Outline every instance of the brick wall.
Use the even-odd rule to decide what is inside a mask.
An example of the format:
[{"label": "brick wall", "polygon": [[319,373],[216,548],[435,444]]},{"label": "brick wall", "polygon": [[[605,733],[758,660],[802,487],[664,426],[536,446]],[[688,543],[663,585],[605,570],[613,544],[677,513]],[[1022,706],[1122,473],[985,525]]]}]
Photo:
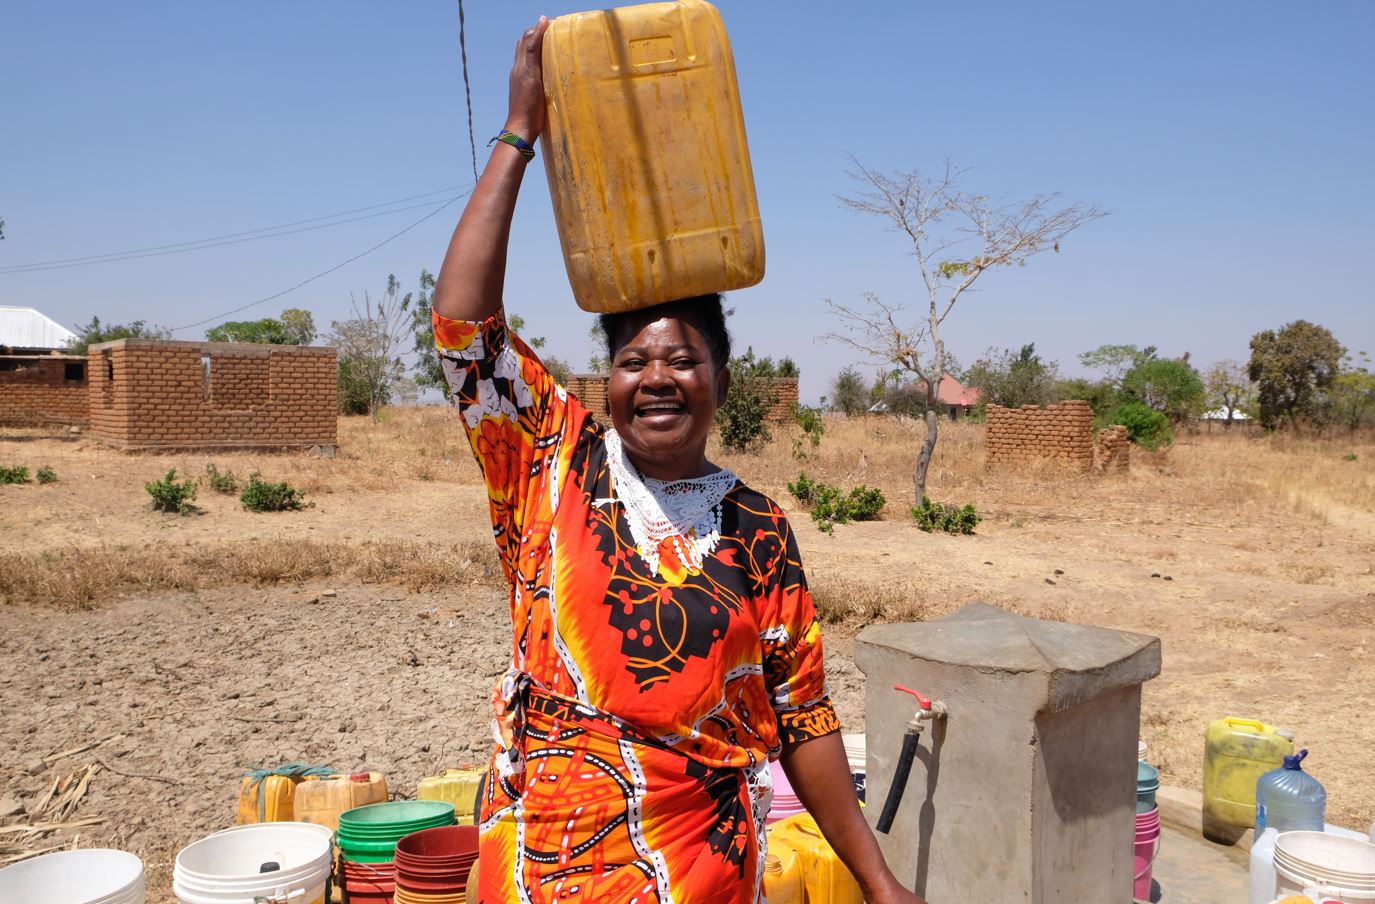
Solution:
[{"label": "brick wall", "polygon": [[333,348],[126,339],[91,347],[89,361],[91,429],[95,437],[121,449],[312,446],[336,444],[337,415],[337,360]]},{"label": "brick wall", "polygon": [[[567,388],[599,420],[605,420],[609,414],[607,399],[607,375],[581,374],[572,376],[568,381]],[[765,419],[776,424],[789,420],[792,408],[799,400],[798,379],[778,377],[773,380],[775,395],[774,403]]]},{"label": "brick wall", "polygon": [[993,405],[987,406],[986,462],[989,466],[1025,464],[1035,462],[1060,464],[1076,470],[1124,470],[1129,467],[1130,441],[1125,427],[1111,426],[1100,432],[1096,449],[1093,427],[1094,413],[1088,402],[1075,400],[1044,407],[1029,405],[1014,409]]},{"label": "brick wall", "polygon": [[0,356],[0,424],[40,424],[85,425],[89,420],[89,399],[86,372],[86,359],[80,356]]},{"label": "brick wall", "polygon": [[1125,471],[1129,469],[1131,444],[1128,429],[1121,425],[1112,425],[1101,430],[1098,437],[1098,448],[1097,467],[1104,471]]}]

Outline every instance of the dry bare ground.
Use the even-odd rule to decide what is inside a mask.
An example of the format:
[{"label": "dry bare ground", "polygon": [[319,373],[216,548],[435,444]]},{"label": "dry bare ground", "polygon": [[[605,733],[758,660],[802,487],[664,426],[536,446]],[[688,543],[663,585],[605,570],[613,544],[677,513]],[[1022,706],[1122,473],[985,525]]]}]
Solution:
[{"label": "dry bare ground", "polygon": [[[104,820],[43,834],[0,833],[0,857],[59,844],[113,844],[144,855],[153,872],[153,901],[167,900],[170,862],[178,846],[230,821],[237,779],[244,767],[298,760],[384,770],[402,795],[433,769],[476,759],[487,745],[482,700],[505,655],[504,593],[492,558],[482,490],[454,416],[446,408],[390,409],[381,422],[343,418],[337,458],[251,452],[124,456],[81,437],[57,437],[34,430],[0,430],[0,465],[52,466],[60,482],[0,487],[0,657],[0,749],[5,796],[34,811],[56,783],[59,790],[38,814],[0,819],[11,825],[48,819],[65,791],[65,820]],[[883,521],[839,526],[827,537],[799,511],[793,517],[818,603],[828,621],[832,688],[849,729],[862,725],[862,681],[849,656],[855,630],[874,619],[937,617],[971,600],[986,600],[1021,613],[1156,634],[1163,640],[1164,672],[1145,691],[1142,734],[1169,782],[1198,786],[1206,721],[1227,713],[1258,717],[1294,729],[1329,792],[1329,820],[1358,828],[1375,819],[1374,727],[1368,718],[1375,672],[1370,648],[1375,585],[1375,437],[1186,436],[1165,454],[1136,454],[1130,474],[1110,477],[985,470],[978,425],[943,425],[930,488],[938,501],[973,502],[986,519],[974,538],[924,535],[906,518],[918,425],[874,419],[829,421],[821,449],[806,462],[794,461],[786,430],[760,455],[714,457],[793,509],[785,484],[801,470],[832,483],[878,485],[890,500]],[[171,468],[198,477],[210,461],[244,478],[252,471],[302,487],[315,507],[296,513],[257,515],[202,485],[194,515],[151,512],[143,485]]]}]

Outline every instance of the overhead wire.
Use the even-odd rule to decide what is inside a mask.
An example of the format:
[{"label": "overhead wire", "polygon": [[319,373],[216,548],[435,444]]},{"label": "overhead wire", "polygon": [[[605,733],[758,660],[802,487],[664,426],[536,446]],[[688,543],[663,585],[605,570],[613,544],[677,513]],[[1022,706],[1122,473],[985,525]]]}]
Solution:
[{"label": "overhead wire", "polygon": [[461,198],[469,194],[470,190],[442,202],[439,206],[414,222],[371,247],[331,267],[276,293],[199,321],[171,328],[173,333],[210,323],[259,305],[272,301],[303,287],[377,250],[410,231],[436,215]]},{"label": "overhead wire", "polygon": [[[60,269],[192,251],[297,233],[423,208],[440,201],[436,200],[345,219],[338,218],[388,207],[407,202],[459,190],[461,185],[447,188],[382,203],[261,228],[190,241],[104,254],[0,266],[0,273],[38,272],[43,270]],[[298,229],[289,228],[304,224],[318,224]]]}]

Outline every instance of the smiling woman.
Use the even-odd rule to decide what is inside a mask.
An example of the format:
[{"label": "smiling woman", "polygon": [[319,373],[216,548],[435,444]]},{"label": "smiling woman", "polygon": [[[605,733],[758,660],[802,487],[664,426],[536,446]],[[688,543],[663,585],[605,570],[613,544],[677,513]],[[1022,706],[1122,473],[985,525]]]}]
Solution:
[{"label": "smiling woman", "polygon": [[706,439],[729,386],[729,340],[718,294],[603,316],[613,366],[608,388],[611,428],[604,427],[554,379],[531,349],[509,330],[500,312],[510,223],[530,146],[542,127],[541,22],[518,43],[506,136],[493,151],[451,240],[433,298],[436,344],[455,401],[487,485],[494,536],[510,587],[513,636],[511,666],[493,693],[495,747],[481,804],[481,870],[470,901],[718,902],[744,904],[760,900],[771,789],[769,759],[779,758],[799,796],[873,902],[918,902],[892,878],[859,810],[825,681],[821,636],[793,533],[779,506],[706,459]]}]

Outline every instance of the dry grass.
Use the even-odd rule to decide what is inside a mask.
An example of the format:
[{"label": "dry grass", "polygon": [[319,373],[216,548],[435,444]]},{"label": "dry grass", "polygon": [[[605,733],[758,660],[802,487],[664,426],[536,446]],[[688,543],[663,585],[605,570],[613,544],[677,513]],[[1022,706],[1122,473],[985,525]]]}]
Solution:
[{"label": "dry grass", "polygon": [[197,545],[139,548],[104,546],[30,554],[0,554],[0,600],[86,608],[119,593],[202,589],[237,584],[259,585],[295,584],[332,578],[379,584],[395,584],[416,592],[460,585],[505,586],[490,545],[468,541],[457,544],[375,541],[344,545],[303,540],[289,541],[247,541],[211,547]]}]

